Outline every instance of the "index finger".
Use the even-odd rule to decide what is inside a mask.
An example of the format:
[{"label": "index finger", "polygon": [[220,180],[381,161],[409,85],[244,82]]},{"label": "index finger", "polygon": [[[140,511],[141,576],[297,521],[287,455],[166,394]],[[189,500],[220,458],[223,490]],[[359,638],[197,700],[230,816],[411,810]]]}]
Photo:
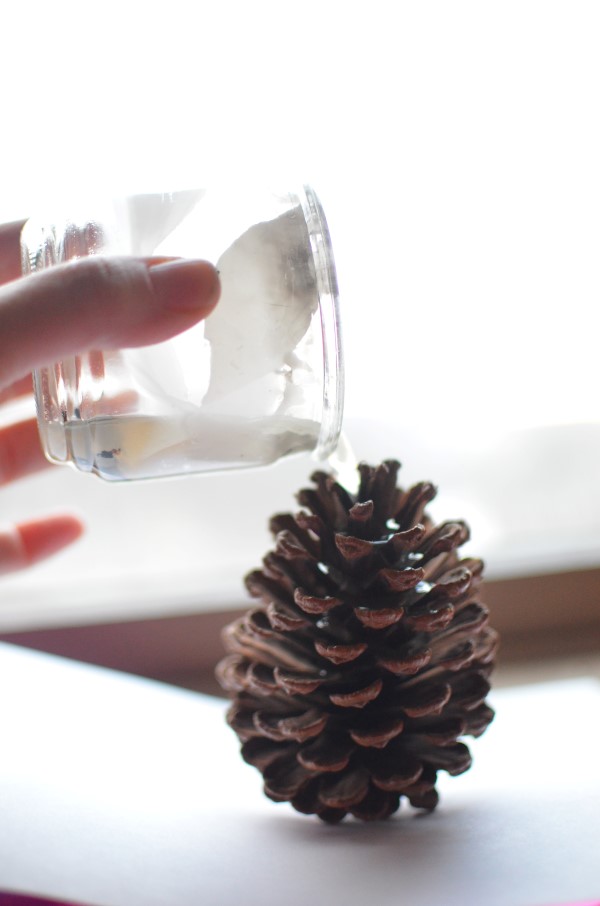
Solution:
[{"label": "index finger", "polygon": [[17,278],[21,275],[20,235],[25,222],[24,219],[10,223],[0,225],[0,284],[8,282]]}]

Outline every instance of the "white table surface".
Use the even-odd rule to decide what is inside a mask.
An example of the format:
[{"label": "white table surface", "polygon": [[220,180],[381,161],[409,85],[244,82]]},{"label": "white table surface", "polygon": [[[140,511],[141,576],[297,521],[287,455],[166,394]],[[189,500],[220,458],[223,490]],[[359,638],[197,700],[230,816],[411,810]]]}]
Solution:
[{"label": "white table surface", "polygon": [[594,680],[572,680],[500,691],[492,695],[498,716],[486,735],[472,746],[475,760],[472,770],[459,778],[441,778],[442,804],[433,815],[422,816],[408,808],[386,823],[345,822],[332,828],[263,797],[259,774],[240,760],[236,738],[223,722],[224,703],[194,693],[0,644],[0,887],[102,906],[220,906],[224,904],[305,906],[329,903],[428,906],[542,906],[600,897],[600,683]]}]

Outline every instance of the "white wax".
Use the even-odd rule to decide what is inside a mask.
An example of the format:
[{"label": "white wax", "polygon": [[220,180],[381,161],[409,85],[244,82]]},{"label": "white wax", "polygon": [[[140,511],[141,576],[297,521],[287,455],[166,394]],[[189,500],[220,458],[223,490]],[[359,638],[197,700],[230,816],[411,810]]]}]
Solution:
[{"label": "white wax", "polygon": [[298,345],[309,329],[311,319],[318,306],[318,293],[306,226],[301,208],[297,206],[274,219],[250,226],[220,257],[216,265],[220,273],[222,289],[219,305],[206,321],[205,336],[213,351],[210,386],[206,401],[215,402],[233,390],[244,390],[256,378],[303,366],[296,354]]}]

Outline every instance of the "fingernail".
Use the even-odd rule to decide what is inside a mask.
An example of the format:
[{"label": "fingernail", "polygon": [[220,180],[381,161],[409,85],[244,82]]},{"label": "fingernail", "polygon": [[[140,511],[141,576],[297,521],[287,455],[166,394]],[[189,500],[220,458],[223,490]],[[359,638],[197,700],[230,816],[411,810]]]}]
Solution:
[{"label": "fingernail", "polygon": [[163,307],[176,312],[193,312],[204,309],[208,315],[218,300],[220,291],[219,277],[213,265],[205,261],[182,259],[177,259],[149,267],[149,275],[155,295]]}]

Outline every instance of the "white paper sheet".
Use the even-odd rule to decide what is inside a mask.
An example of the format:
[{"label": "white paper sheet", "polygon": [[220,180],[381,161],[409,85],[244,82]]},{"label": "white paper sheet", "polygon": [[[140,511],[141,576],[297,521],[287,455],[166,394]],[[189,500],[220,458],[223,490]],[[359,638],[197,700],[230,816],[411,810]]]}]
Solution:
[{"label": "white paper sheet", "polygon": [[486,735],[471,746],[476,760],[471,771],[459,778],[441,778],[441,806],[430,816],[407,809],[388,822],[373,824],[346,822],[332,828],[263,797],[259,774],[240,760],[236,736],[223,724],[224,703],[162,685],[0,644],[0,889],[17,889],[103,906],[251,906],[327,904],[395,906],[532,906],[593,898],[600,894],[600,684],[592,680],[576,680],[505,690],[493,695],[498,717]]}]

